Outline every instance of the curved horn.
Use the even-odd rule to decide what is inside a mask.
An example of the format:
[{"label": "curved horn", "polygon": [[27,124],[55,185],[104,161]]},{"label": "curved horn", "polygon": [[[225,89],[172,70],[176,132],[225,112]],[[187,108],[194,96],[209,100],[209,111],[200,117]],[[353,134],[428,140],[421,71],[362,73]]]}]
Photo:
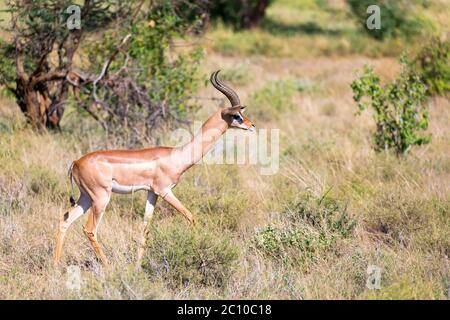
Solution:
[{"label": "curved horn", "polygon": [[232,106],[232,107],[241,105],[240,104],[240,100],[236,92],[232,89],[221,82],[218,78],[218,74],[220,71],[219,69],[211,74],[211,76],[210,80],[213,86],[227,97],[230,102]]}]

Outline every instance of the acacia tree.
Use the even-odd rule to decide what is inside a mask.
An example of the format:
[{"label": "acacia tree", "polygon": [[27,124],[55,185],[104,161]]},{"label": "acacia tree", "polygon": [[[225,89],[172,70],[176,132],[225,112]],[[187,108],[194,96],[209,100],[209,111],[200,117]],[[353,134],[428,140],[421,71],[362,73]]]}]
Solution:
[{"label": "acacia tree", "polygon": [[73,68],[73,60],[85,34],[105,27],[112,21],[132,10],[128,2],[123,3],[112,1],[84,0],[80,14],[83,27],[70,30],[66,24],[69,15],[65,10],[71,5],[70,1],[59,0],[35,1],[18,0],[6,2],[11,17],[10,25],[6,30],[10,36],[9,41],[2,41],[1,46],[5,61],[1,66],[13,62],[14,70],[7,68],[0,69],[0,81],[15,97],[18,105],[31,124],[38,129],[59,127],[68,95]]},{"label": "acacia tree", "polygon": [[237,29],[247,29],[255,27],[259,25],[265,15],[265,12],[272,0],[218,0],[214,1],[211,1],[211,14],[212,18],[219,17],[225,22],[233,25]]},{"label": "acacia tree", "polygon": [[207,29],[209,20],[220,20],[226,24],[229,25],[238,30],[243,29],[249,29],[258,26],[264,17],[267,8],[271,4],[272,0],[187,0],[169,0],[177,15],[187,20],[197,20],[200,16],[201,20],[201,26],[203,30]]},{"label": "acacia tree", "polygon": [[[4,56],[0,64],[0,84],[14,96],[18,105],[34,128],[41,130],[45,128],[58,129],[70,96],[76,101],[76,106],[91,116],[108,132],[131,128],[135,136],[146,135],[145,128],[151,127],[162,118],[175,117],[181,113],[185,101],[193,86],[194,65],[200,57],[180,55],[173,59],[169,59],[167,53],[172,38],[180,35],[196,22],[191,20],[187,23],[178,18],[170,2],[162,0],[145,1],[129,0],[84,0],[80,5],[81,28],[69,29],[66,24],[70,14],[67,9],[72,3],[66,0],[49,0],[41,1],[18,0],[6,2],[11,18],[7,32],[9,39],[0,41],[0,55]],[[144,131],[136,132],[141,126]],[[83,63],[74,63],[79,59]]]}]

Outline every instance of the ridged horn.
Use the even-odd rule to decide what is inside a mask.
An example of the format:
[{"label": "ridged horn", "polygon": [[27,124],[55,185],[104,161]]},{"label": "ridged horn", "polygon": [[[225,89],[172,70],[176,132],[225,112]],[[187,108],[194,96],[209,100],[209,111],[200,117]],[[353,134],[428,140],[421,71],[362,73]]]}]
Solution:
[{"label": "ridged horn", "polygon": [[230,102],[232,107],[239,106],[240,104],[240,100],[236,92],[232,89],[221,82],[218,78],[218,74],[220,71],[219,69],[211,74],[211,76],[210,80],[212,84],[217,90],[221,92],[227,97]]}]

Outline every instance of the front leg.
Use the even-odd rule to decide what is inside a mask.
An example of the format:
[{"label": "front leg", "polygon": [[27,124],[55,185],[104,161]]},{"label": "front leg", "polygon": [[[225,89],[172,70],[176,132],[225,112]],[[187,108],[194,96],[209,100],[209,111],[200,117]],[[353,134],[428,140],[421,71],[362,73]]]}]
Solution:
[{"label": "front leg", "polygon": [[146,203],[144,217],[143,226],[143,230],[142,232],[138,250],[137,261],[136,268],[140,268],[144,251],[145,249],[146,244],[149,231],[149,223],[153,215],[154,210],[157,199],[158,196],[153,192],[149,190]]},{"label": "front leg", "polygon": [[162,198],[178,211],[188,220],[191,225],[195,225],[195,222],[192,214],[175,196],[171,190],[169,190],[166,194],[162,196]]}]

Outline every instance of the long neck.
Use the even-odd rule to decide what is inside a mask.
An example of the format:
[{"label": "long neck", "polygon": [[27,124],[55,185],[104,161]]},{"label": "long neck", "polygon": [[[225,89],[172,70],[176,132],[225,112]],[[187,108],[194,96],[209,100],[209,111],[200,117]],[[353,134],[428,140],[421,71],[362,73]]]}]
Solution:
[{"label": "long neck", "polygon": [[182,160],[181,168],[181,172],[185,171],[202,159],[205,154],[209,151],[228,128],[228,125],[226,121],[222,119],[221,110],[218,110],[204,123],[199,131],[195,135],[191,141],[179,148],[179,155]]}]

